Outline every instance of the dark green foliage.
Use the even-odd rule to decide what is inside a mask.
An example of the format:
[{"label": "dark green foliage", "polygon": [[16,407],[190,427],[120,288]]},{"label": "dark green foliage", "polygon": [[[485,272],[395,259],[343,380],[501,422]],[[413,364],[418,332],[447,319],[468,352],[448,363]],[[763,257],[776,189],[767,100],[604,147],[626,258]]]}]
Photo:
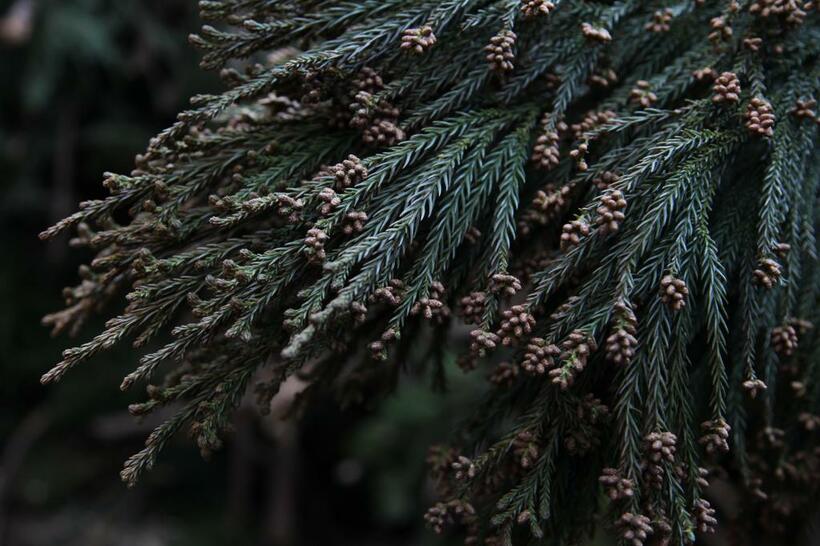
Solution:
[{"label": "dark green foliage", "polygon": [[[812,325],[817,322],[817,118],[811,110],[820,85],[820,30],[815,6],[777,0],[724,4],[499,0],[366,0],[342,2],[236,0],[199,2],[204,17],[218,22],[190,40],[204,52],[203,67],[220,69],[230,88],[219,96],[198,96],[176,124],[155,138],[130,175],[105,175],[110,197],[90,203],[43,234],[45,238],[77,226],[77,242],[97,251],[78,288],[67,291],[68,309],[45,319],[59,331],[83,320],[127,291],[128,306],[96,338],[72,350],[43,379],[49,382],[121,340],[132,339],[138,348],[159,339],[122,386],[153,380],[148,402],[131,407],[137,416],[174,403],[180,408],[127,463],[122,478],[133,484],[174,432],[189,427],[204,453],[219,447],[231,413],[253,382],[263,410],[286,378],[297,373],[310,383],[300,402],[334,393],[344,402],[382,395],[396,384],[399,368],[426,364],[441,383],[443,344],[459,352],[464,369],[494,365],[485,405],[469,414],[457,446],[437,451],[434,475],[443,499],[426,518],[437,531],[454,522],[465,525],[469,540],[495,544],[577,541],[604,514],[624,541],[684,544],[715,527],[714,511],[704,497],[709,472],[750,492],[745,509],[767,531],[793,531],[818,493],[818,346]],[[467,349],[453,313],[464,296],[484,307],[469,314],[480,322]],[[612,332],[627,327],[638,343],[633,355],[618,361],[602,348]],[[420,51],[401,49],[402,38],[421,28],[430,39]],[[420,360],[417,345],[428,338],[432,346]]]}]

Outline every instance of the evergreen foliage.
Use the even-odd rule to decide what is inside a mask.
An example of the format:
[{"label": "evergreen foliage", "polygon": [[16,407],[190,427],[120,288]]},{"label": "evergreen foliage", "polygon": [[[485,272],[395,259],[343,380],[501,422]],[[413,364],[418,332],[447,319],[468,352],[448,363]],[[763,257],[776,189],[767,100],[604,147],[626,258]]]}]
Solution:
[{"label": "evergreen foliage", "polygon": [[[297,373],[311,384],[299,402],[334,393],[344,402],[380,396],[394,388],[404,367],[424,365],[441,384],[445,348],[458,352],[465,372],[488,366],[491,385],[481,408],[465,408],[465,423],[454,445],[431,449],[432,478],[442,499],[425,517],[435,531],[462,525],[469,544],[574,543],[602,517],[626,544],[686,544],[718,525],[705,491],[709,480],[728,478],[745,488],[749,531],[794,532],[820,489],[820,346],[813,328],[820,315],[815,213],[818,209],[817,116],[814,110],[820,83],[820,32],[816,4],[785,0],[658,3],[525,0],[391,0],[315,1],[222,0],[200,2],[202,17],[215,23],[191,38],[206,69],[219,69],[229,88],[221,95],[196,96],[174,125],[154,138],[130,175],[105,174],[109,198],[81,203],[80,211],[42,233],[44,239],[75,228],[73,243],[96,252],[77,287],[66,290],[67,308],[44,319],[56,331],[76,331],[91,314],[115,307],[124,292],[128,305],[92,340],[65,352],[62,361],[42,378],[47,383],[120,341],[148,348],[122,388],[149,381],[149,400],[130,408],[138,416],[172,404],[178,410],[125,465],[122,478],[133,485],[176,431],[189,429],[204,454],[220,446],[234,408],[251,388],[264,411],[285,379]],[[474,325],[467,342],[458,337],[460,322]]]}]

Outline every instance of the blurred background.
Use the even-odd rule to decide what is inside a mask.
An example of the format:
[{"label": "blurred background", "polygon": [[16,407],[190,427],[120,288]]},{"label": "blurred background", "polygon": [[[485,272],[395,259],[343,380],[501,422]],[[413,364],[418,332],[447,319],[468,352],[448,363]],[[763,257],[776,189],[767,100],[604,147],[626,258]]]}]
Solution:
[{"label": "blurred background", "polygon": [[[424,479],[426,446],[445,437],[451,425],[448,409],[459,403],[454,395],[433,394],[425,382],[409,379],[393,398],[372,408],[340,411],[332,401],[303,415],[298,427],[276,420],[259,420],[250,406],[237,415],[236,432],[225,449],[204,462],[188,438],[181,437],[163,453],[157,468],[137,487],[128,491],[117,476],[125,457],[139,450],[154,422],[136,423],[125,408],[142,393],[121,393],[117,386],[137,358],[126,349],[104,355],[71,373],[57,386],[41,387],[38,377],[58,361],[61,350],[98,332],[102,323],[87,325],[77,340],[51,339],[39,318],[61,306],[61,287],[74,284],[82,254],[70,251],[65,239],[42,244],[38,232],[74,211],[78,201],[103,196],[102,172],[130,172],[134,157],[157,131],[169,126],[192,94],[219,90],[217,78],[197,68],[197,55],[187,44],[187,34],[198,27],[195,0],[0,0],[0,323],[0,545],[186,545],[190,544],[339,545],[446,544],[423,529],[422,514],[431,500]],[[463,385],[450,391],[464,394],[476,390]]]}]

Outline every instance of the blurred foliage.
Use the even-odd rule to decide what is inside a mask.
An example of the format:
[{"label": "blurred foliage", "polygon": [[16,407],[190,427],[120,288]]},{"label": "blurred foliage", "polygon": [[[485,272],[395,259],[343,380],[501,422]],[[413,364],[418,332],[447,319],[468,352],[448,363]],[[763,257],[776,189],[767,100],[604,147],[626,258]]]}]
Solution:
[{"label": "blurred foliage", "polygon": [[444,397],[431,391],[428,385],[421,382],[414,382],[403,386],[395,396],[385,400],[378,413],[364,420],[349,440],[349,455],[365,464],[374,474],[371,484],[373,498],[379,498],[375,516],[386,523],[410,525],[425,508],[419,501],[418,491],[427,471],[424,461],[427,447],[441,441],[453,428],[456,423],[448,416],[457,414],[457,408],[462,407],[478,392],[485,387],[479,375],[462,375],[450,354],[448,370],[450,376],[454,378],[450,388],[451,396]]},{"label": "blurred foliage", "polygon": [[[135,150],[174,114],[189,92],[213,86],[212,79],[197,69],[195,56],[185,44],[186,33],[196,27],[194,6],[185,1],[95,0],[30,0],[33,10],[30,33],[26,40],[0,45],[0,75],[6,83],[0,91],[0,124],[3,136],[0,157],[5,174],[3,207],[9,211],[36,210],[49,203],[47,181],[51,178],[61,125],[75,125],[78,132],[69,144],[76,151],[72,158],[77,166],[77,190],[85,198],[92,189],[96,193],[102,169],[112,163],[127,169]],[[0,12],[14,17],[12,2],[6,1]]]}]

